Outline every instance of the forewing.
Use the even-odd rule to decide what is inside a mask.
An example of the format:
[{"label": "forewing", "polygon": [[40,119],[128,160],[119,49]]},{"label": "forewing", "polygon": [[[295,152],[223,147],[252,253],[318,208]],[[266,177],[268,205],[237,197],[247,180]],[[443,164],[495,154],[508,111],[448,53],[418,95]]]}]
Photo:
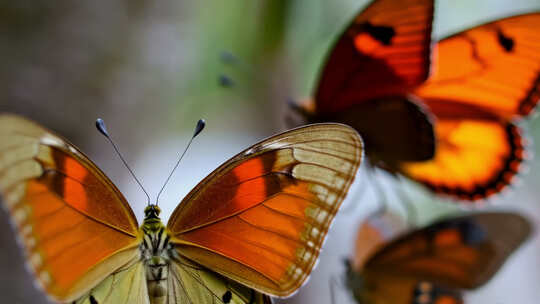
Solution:
[{"label": "forewing", "polygon": [[462,288],[471,289],[479,287],[490,279],[503,264],[510,254],[520,246],[530,234],[531,226],[526,219],[516,214],[502,213],[480,213],[447,219],[410,233],[390,243],[374,255],[366,264],[365,271],[367,276],[372,273],[398,277],[413,278],[417,281],[426,281],[452,288]]},{"label": "forewing", "polygon": [[362,159],[362,140],[352,128],[338,124],[316,124],[295,129],[264,140],[232,158],[202,181],[183,201],[174,212],[168,225],[180,254],[214,271],[259,291],[279,296],[286,296],[299,288],[309,275],[318,257],[322,244],[330,225],[352,182]]},{"label": "forewing", "polygon": [[339,38],[330,53],[320,76],[315,98],[316,102],[316,113],[325,114],[341,111],[350,106],[375,98],[383,96],[402,95],[425,80],[429,75],[431,33],[433,14],[433,0],[374,0],[369,6],[358,15]]},{"label": "forewing", "polygon": [[533,110],[540,98],[540,13],[532,13],[507,18],[479,26],[444,39],[437,43],[435,50],[436,58],[433,63],[433,74],[427,82],[419,88],[416,92],[428,105],[434,114],[438,113],[438,101],[454,103],[463,103],[476,106],[507,119],[527,115]]},{"label": "forewing", "polygon": [[124,198],[105,175],[87,158],[71,144],[34,123],[13,115],[0,115],[0,192],[2,196],[3,205],[11,216],[12,223],[25,250],[27,261],[40,284],[51,297],[63,301],[73,300],[131,259],[136,254],[137,238],[137,226],[136,219]]},{"label": "forewing", "polygon": [[170,266],[168,286],[168,299],[166,303],[171,304],[183,303],[190,304],[212,304],[216,303],[231,304],[272,304],[271,299],[267,296],[247,287],[225,278],[218,274],[212,272],[178,255]]},{"label": "forewing", "polygon": [[483,199],[499,192],[512,183],[516,174],[521,169],[525,154],[525,144],[519,127],[502,119],[488,115],[482,115],[473,111],[474,115],[469,115],[465,110],[459,114],[439,116],[435,125],[435,133],[437,140],[437,147],[435,155],[432,160],[421,162],[409,162],[401,164],[401,171],[410,178],[425,185],[437,193],[450,195],[466,201],[473,201]]}]

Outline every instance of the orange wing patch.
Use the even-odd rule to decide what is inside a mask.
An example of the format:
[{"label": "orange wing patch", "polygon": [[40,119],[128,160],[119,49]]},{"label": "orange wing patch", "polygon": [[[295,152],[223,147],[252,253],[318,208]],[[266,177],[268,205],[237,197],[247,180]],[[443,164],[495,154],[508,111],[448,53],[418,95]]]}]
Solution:
[{"label": "orange wing patch", "polygon": [[36,181],[32,181],[27,184],[26,193],[12,209],[12,216],[17,220],[17,227],[21,232],[31,265],[43,287],[51,294],[61,299],[65,298],[79,279],[98,263],[122,248],[128,247],[134,243],[135,239],[131,237],[126,237],[125,233],[111,229],[107,226],[94,221],[69,207],[43,184]]},{"label": "orange wing patch", "polygon": [[87,175],[88,172],[80,165],[75,160],[70,158],[66,158],[63,166],[66,171],[66,175],[71,177],[64,179],[62,192],[64,197],[67,202],[71,202],[76,208],[80,210],[84,210],[88,209],[88,203],[84,187],[82,183]]},{"label": "orange wing patch", "polygon": [[524,144],[518,127],[510,123],[504,123],[499,120],[447,119],[439,119],[436,125],[436,134],[438,138],[438,145],[436,154],[433,160],[423,162],[403,163],[402,172],[413,179],[422,183],[437,192],[455,196],[465,200],[476,200],[485,198],[499,192],[511,183],[514,177],[518,173],[524,158]]},{"label": "orange wing patch", "polygon": [[172,215],[168,225],[178,247],[178,253],[225,276],[257,290],[280,296],[288,295],[298,288],[311,272],[330,224],[346,194],[361,161],[361,140],[355,131],[348,127],[336,124],[321,124],[296,129],[266,140],[241,153],[219,168],[197,186],[184,200]]},{"label": "orange wing patch", "polygon": [[108,190],[107,185],[101,182],[98,177],[94,174],[77,159],[67,153],[56,148],[50,148],[51,154],[51,158],[38,158],[37,161],[41,163],[44,171],[41,178],[43,182],[48,184],[49,190],[54,192],[66,203],[80,212],[97,221],[133,236],[137,236],[137,224],[134,220],[134,216],[127,216],[132,210],[120,205],[114,205],[107,208],[103,207],[106,202],[114,201],[118,199],[113,191]]},{"label": "orange wing patch", "polygon": [[[504,19],[476,27],[445,39],[437,43],[435,50],[437,59],[433,63],[433,73],[428,82],[417,90],[416,94],[424,99],[431,109],[430,100],[442,100],[473,105],[506,119],[527,115],[533,110],[540,98],[540,17],[540,13],[533,13]],[[432,110],[437,115],[437,108]]]},{"label": "orange wing patch", "polygon": [[[435,223],[427,227],[408,234],[392,242],[376,254],[366,265],[366,270],[379,272],[383,271],[399,276],[411,276],[445,285],[454,288],[475,288],[485,283],[500,267],[511,253],[524,242],[530,233],[531,227],[529,222],[519,215],[508,213],[478,213],[470,215],[452,218]],[[501,222],[505,223],[504,227],[500,227]]]},{"label": "orange wing patch", "polygon": [[92,287],[107,275],[123,265],[136,255],[138,230],[136,220],[124,199],[108,179],[81,153],[65,141],[34,124],[17,116],[1,115],[0,120],[0,192],[3,198],[3,204],[10,213],[27,255],[27,260],[34,271],[37,279],[47,292],[58,300],[66,301],[73,300]]},{"label": "orange wing patch", "polygon": [[437,45],[437,58],[434,62],[434,74],[426,83],[418,88],[415,92],[426,104],[438,120],[435,125],[438,146],[433,160],[421,163],[403,163],[402,168],[404,174],[438,192],[453,195],[465,200],[476,200],[485,198],[499,192],[511,183],[521,166],[525,155],[521,131],[511,120],[530,114],[540,99],[540,33],[540,12],[511,17],[476,27],[442,40]]}]

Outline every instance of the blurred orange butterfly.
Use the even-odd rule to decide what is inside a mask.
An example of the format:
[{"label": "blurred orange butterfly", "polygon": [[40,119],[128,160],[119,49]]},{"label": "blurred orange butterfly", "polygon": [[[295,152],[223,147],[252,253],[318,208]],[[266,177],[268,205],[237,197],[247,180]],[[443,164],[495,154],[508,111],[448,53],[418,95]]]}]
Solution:
[{"label": "blurred orange butterfly", "polygon": [[308,118],[309,122],[335,121],[351,125],[361,134],[367,147],[366,152],[371,164],[394,173],[399,173],[425,185],[434,191],[472,201],[490,196],[507,186],[518,171],[524,158],[524,142],[519,128],[513,122],[531,112],[540,98],[540,37],[540,13],[532,13],[508,18],[482,25],[441,40],[434,46],[433,75],[428,79],[431,63],[431,34],[433,14],[433,0],[375,0],[355,17],[332,49],[322,70],[313,102],[294,107]]},{"label": "blurred orange butterfly", "polygon": [[126,200],[108,178],[83,154],[69,142],[34,123],[18,116],[5,114],[0,116],[0,194],[25,250],[27,261],[39,284],[52,299],[64,303],[104,304],[109,303],[271,303],[269,296],[286,296],[298,289],[311,273],[330,225],[352,182],[362,159],[362,141],[356,131],[341,124],[318,124],[295,129],[269,138],[245,150],[222,165],[195,187],[175,210],[165,227],[159,218],[160,208],[152,203],[145,210],[145,219],[140,227]]},{"label": "blurred orange butterfly", "polygon": [[376,244],[365,244],[365,235],[372,235],[375,228],[365,224],[360,228],[359,236],[363,236],[356,248],[376,246],[369,258],[361,262],[347,263],[347,285],[359,303],[384,304],[452,304],[463,303],[461,289],[474,289],[484,284],[498,271],[510,254],[520,246],[529,236],[531,229],[530,223],[520,215],[502,212],[478,213],[450,218],[438,221],[424,228],[410,232],[386,244],[382,244],[383,236],[366,238],[375,241]]}]

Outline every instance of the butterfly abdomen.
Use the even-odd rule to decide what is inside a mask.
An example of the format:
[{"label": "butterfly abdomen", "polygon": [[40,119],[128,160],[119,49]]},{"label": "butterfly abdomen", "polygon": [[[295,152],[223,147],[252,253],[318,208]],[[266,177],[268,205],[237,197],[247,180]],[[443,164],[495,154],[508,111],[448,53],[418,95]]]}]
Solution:
[{"label": "butterfly abdomen", "polygon": [[158,218],[153,220],[146,220],[142,226],[143,238],[141,245],[141,254],[144,262],[149,299],[151,304],[163,304],[167,302],[169,270],[170,263],[169,250],[171,246],[169,243],[170,237],[165,227]]},{"label": "butterfly abdomen", "polygon": [[159,304],[166,303],[167,297],[167,285],[169,266],[168,262],[161,258],[153,259],[146,265],[146,276],[148,292],[149,297],[152,304]]}]

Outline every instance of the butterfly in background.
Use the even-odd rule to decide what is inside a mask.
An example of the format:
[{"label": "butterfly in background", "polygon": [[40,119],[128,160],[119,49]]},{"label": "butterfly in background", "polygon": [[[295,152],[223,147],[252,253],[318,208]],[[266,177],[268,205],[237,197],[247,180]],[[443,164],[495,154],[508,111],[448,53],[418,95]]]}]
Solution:
[{"label": "butterfly in background", "polygon": [[[383,237],[370,232],[361,231],[367,227],[363,225],[359,233],[365,236],[369,234],[376,244],[357,244],[357,248],[368,247],[373,249],[371,255],[361,263],[357,261],[347,263],[347,286],[352,292],[358,303],[383,304],[463,304],[462,289],[474,289],[483,285],[499,270],[506,260],[528,237],[531,231],[531,224],[524,218],[518,214],[502,212],[483,212],[453,217],[438,221],[426,227],[409,232],[396,239],[386,243],[382,242]],[[368,224],[369,230],[376,230],[376,225],[370,228]],[[366,241],[365,237],[359,240]]]},{"label": "butterfly in background", "polygon": [[358,14],[337,41],[330,52],[320,75],[313,102],[292,106],[311,122],[335,121],[351,125],[363,136],[370,164],[396,174],[400,174],[420,183],[440,194],[450,195],[466,201],[475,201],[495,194],[511,183],[525,157],[524,141],[516,121],[530,114],[540,97],[540,13],[532,13],[503,19],[482,25],[436,42],[432,56],[431,36],[434,0],[375,0]]},{"label": "butterfly in background", "polygon": [[110,180],[81,152],[66,140],[36,124],[19,116],[4,114],[0,116],[0,194],[26,254],[26,260],[37,281],[50,298],[62,303],[109,304],[130,303],[272,303],[268,295],[289,296],[306,281],[316,262],[329,227],[355,176],[363,155],[361,138],[352,128],[338,124],[319,124],[294,129],[266,139],[235,156],[218,168],[195,187],[174,211],[166,226],[159,220],[160,208],[154,204],[146,206],[144,222],[140,227],[127,201]]}]

